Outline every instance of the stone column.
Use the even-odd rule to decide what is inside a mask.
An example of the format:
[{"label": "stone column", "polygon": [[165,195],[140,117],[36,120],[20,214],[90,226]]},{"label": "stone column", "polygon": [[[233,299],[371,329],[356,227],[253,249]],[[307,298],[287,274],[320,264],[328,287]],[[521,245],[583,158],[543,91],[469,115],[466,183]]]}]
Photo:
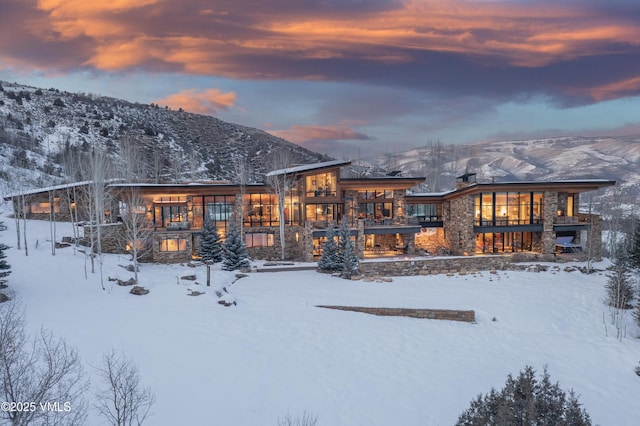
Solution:
[{"label": "stone column", "polygon": [[364,258],[365,235],[364,232],[364,221],[360,218],[357,222],[356,250],[357,254],[360,259]]},{"label": "stone column", "polygon": [[394,222],[399,225],[407,225],[406,210],[406,190],[393,190],[393,214]]},{"label": "stone column", "polygon": [[303,256],[305,261],[310,262],[314,262],[313,253],[313,228],[311,222],[305,222],[305,224],[302,238],[304,247],[303,250]]},{"label": "stone column", "polygon": [[542,254],[555,254],[556,234],[553,227],[555,219],[557,215],[558,205],[558,193],[555,191],[544,191],[543,208],[543,221],[542,244]]}]

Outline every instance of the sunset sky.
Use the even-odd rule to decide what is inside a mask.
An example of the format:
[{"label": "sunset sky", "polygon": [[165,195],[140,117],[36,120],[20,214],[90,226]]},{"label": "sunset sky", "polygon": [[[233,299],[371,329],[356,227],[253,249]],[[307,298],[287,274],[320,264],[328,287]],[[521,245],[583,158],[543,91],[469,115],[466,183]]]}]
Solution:
[{"label": "sunset sky", "polygon": [[306,147],[341,158],[396,151],[438,140],[445,144],[572,135],[588,136],[640,134],[640,2],[636,0],[467,0],[0,0],[0,79],[41,87],[111,96],[144,103],[157,103],[259,128]]}]

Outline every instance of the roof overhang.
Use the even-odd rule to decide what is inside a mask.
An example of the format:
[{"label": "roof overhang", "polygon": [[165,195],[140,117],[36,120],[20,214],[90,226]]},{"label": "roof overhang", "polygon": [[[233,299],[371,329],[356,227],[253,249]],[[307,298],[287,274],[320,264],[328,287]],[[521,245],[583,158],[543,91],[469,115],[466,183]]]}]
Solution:
[{"label": "roof overhang", "polygon": [[289,167],[287,168],[276,170],[268,172],[265,176],[270,177],[286,174],[301,174],[313,172],[317,172],[323,170],[346,166],[351,165],[351,161],[334,160],[330,161]]},{"label": "roof overhang", "polygon": [[359,190],[374,189],[405,190],[424,182],[425,178],[423,177],[375,177],[373,178],[354,178],[340,179],[340,188],[344,190]]},{"label": "roof overhang", "polygon": [[591,191],[615,185],[617,181],[601,179],[586,179],[584,180],[569,180],[553,181],[531,182],[527,181],[519,182],[501,182],[479,183],[464,187],[445,195],[445,199],[454,198],[461,195],[465,195],[474,194],[482,192],[505,192],[522,190],[527,191],[542,192],[550,190],[573,193],[578,193]]}]

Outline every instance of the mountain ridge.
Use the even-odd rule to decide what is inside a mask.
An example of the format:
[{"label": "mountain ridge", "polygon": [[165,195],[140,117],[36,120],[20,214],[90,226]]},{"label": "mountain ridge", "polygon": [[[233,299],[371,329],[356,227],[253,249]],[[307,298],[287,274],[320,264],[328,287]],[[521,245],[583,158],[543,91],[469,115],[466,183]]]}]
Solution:
[{"label": "mountain ridge", "polygon": [[62,158],[71,151],[85,153],[95,148],[104,150],[116,164],[122,160],[120,142],[125,138],[135,141],[142,154],[146,166],[152,169],[151,162],[160,162],[160,175],[155,178],[164,180],[234,180],[241,162],[245,161],[252,174],[250,181],[258,180],[266,168],[265,160],[272,153],[279,150],[288,150],[293,161],[301,164],[328,160],[332,158],[308,150],[256,128],[226,122],[215,117],[174,110],[154,104],[143,104],[92,94],[64,92],[54,88],[46,89],[0,81],[0,178],[8,182],[13,175],[26,175],[30,186],[66,180],[62,166]]}]

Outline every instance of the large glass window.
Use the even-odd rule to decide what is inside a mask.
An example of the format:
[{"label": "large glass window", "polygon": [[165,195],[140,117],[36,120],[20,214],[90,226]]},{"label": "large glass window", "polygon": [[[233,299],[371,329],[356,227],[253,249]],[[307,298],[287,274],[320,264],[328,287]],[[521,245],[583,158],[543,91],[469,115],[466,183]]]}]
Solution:
[{"label": "large glass window", "polygon": [[336,196],[337,185],[336,187],[337,180],[335,172],[326,172],[305,177],[306,191],[306,197],[319,197]]},{"label": "large glass window", "polygon": [[538,192],[497,192],[495,193],[484,193],[476,195],[474,200],[475,210],[475,222],[476,226],[500,226],[530,224],[541,224],[543,198],[543,194]]},{"label": "large glass window", "polygon": [[496,253],[513,252],[532,251],[532,232],[506,232],[504,233],[482,233],[476,234],[476,252],[485,254]]},{"label": "large glass window", "polygon": [[187,251],[187,240],[184,238],[175,238],[167,237],[160,240],[160,244],[159,251],[162,252],[172,252]]},{"label": "large glass window", "polygon": [[342,205],[338,204],[323,204],[306,204],[306,220],[312,222],[316,227],[323,228],[327,227],[329,222],[339,223],[342,215]]},{"label": "large glass window", "polygon": [[369,190],[367,191],[360,191],[357,193],[358,203],[358,218],[368,221],[380,221],[386,219],[391,219],[393,216],[393,190]]},{"label": "large glass window", "polygon": [[278,202],[276,196],[273,194],[247,194],[243,196],[244,209],[243,209],[245,226],[279,226]]},{"label": "large glass window", "polygon": [[417,217],[421,221],[438,221],[442,220],[442,205],[433,203],[423,203],[419,204],[407,204],[407,215],[410,217]]}]

